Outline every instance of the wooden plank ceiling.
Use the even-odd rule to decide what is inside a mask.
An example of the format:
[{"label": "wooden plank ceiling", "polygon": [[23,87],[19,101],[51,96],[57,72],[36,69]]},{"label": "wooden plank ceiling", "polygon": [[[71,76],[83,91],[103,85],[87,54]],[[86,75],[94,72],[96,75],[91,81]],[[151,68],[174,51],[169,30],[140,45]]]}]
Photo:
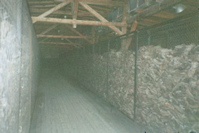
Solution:
[{"label": "wooden plank ceiling", "polygon": [[[198,0],[145,0],[148,4],[148,1],[152,1],[150,5],[139,7],[134,10],[129,12],[127,0],[53,0],[49,1],[43,0],[28,0],[29,7],[35,29],[39,42],[42,46],[59,47],[65,47],[69,49],[74,48],[78,48],[88,44],[92,44],[96,43],[97,39],[95,38],[100,38],[102,40],[112,37],[116,35],[122,35],[136,30],[137,29],[141,29],[168,21],[175,18],[189,14],[193,14],[198,12],[198,8],[199,2]],[[111,22],[107,20],[107,15],[112,11],[122,6],[123,11],[122,15],[114,20],[116,22]],[[95,27],[102,27],[100,26],[106,27],[110,29],[108,32],[104,32],[102,36],[98,37],[96,36],[96,32],[98,32]],[[176,13],[175,5],[179,4],[183,4],[185,7],[185,11]]]}]

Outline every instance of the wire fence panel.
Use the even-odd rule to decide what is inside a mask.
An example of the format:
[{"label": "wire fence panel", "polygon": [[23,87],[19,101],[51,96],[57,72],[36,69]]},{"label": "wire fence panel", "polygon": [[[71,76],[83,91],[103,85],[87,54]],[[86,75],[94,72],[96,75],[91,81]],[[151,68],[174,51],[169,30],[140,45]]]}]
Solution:
[{"label": "wire fence panel", "polygon": [[150,27],[144,30],[137,31],[130,35],[126,35],[127,39],[132,38],[131,44],[128,50],[121,50],[121,43],[125,36],[122,37],[101,42],[93,46],[89,46],[85,49],[80,50],[78,58],[74,58],[71,56],[67,59],[73,62],[68,68],[74,71],[74,64],[78,66],[78,70],[79,74],[76,78],[84,88],[88,88],[103,98],[121,111],[129,117],[133,119],[138,123],[142,125],[145,132],[150,133],[185,133],[193,131],[199,131],[198,107],[199,100],[198,96],[199,88],[199,44],[199,15],[193,15],[187,19],[186,17],[173,20],[163,24]]}]

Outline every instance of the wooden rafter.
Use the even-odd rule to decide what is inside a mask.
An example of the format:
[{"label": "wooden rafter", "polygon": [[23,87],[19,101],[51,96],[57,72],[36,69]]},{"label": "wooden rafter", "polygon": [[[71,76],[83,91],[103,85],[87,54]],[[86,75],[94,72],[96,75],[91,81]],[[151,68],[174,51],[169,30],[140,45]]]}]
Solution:
[{"label": "wooden rafter", "polygon": [[42,42],[39,44],[51,44],[64,45],[79,45],[81,44],[75,43],[67,43],[55,42]]},{"label": "wooden rafter", "polygon": [[[120,6],[124,3],[122,1],[118,1],[108,0],[79,0],[79,2],[84,2],[88,4],[97,5],[101,5],[114,6]],[[58,1],[66,1],[64,0],[55,0]]]},{"label": "wooden rafter", "polygon": [[57,48],[63,48],[61,49],[66,48],[68,49],[66,50],[70,50],[72,48],[70,46],[72,45],[60,45],[56,46],[46,45],[41,45],[43,49],[44,48],[54,48],[52,49]]},{"label": "wooden rafter", "polygon": [[80,48],[80,44],[74,43],[68,43],[54,42],[42,42],[39,44],[42,44],[46,46],[47,45],[53,44],[54,45],[60,45],[65,46],[63,45],[68,46],[73,46],[77,48]]},{"label": "wooden rafter", "polygon": [[52,4],[61,3],[58,1],[28,1],[29,6],[30,5],[37,4]]},{"label": "wooden rafter", "polygon": [[35,21],[45,22],[52,23],[68,24],[78,23],[76,24],[81,25],[88,25],[103,26],[118,26],[122,27],[126,25],[126,24],[115,22],[106,22],[94,21],[80,20],[64,19],[50,18],[46,18],[32,17],[32,20]]},{"label": "wooden rafter", "polygon": [[[59,25],[55,24],[54,25],[48,28],[44,31],[39,34],[42,35],[43,35],[49,32],[58,26]],[[49,39],[47,38],[42,39],[40,42],[43,42]]]},{"label": "wooden rafter", "polygon": [[70,40],[66,38],[65,39],[67,42],[68,40],[68,43],[54,42],[46,42],[45,40],[49,39],[47,38],[44,39],[44,40],[39,43],[42,44],[65,44],[69,45],[72,44],[70,45],[74,44],[78,44],[74,46],[79,48],[81,44],[75,43]]},{"label": "wooden rafter", "polygon": [[154,16],[167,19],[171,19],[177,16],[176,14],[171,13],[164,11],[162,11],[153,15]]},{"label": "wooden rafter", "polygon": [[[44,6],[40,5],[39,7],[31,6],[30,7],[30,11],[38,16],[37,14],[40,13],[40,14],[49,10],[50,10],[50,7],[46,8],[41,8]],[[66,10],[59,10],[55,11],[49,15],[64,14],[73,15],[74,4],[70,4],[72,5],[72,8],[68,7],[67,8]],[[92,9],[94,9],[99,13],[103,15],[105,15],[109,12],[110,12],[111,9],[101,8],[100,10],[100,7],[95,6],[91,6],[95,8]],[[88,12],[84,7],[79,6],[78,9],[79,10],[78,15],[82,15],[85,14],[94,16]]]},{"label": "wooden rafter", "polygon": [[[83,2],[80,2],[81,5],[86,9],[100,20],[100,21],[108,23],[106,22],[110,22],[107,20],[92,8],[87,4]],[[123,32],[119,30],[116,26],[108,25],[109,29],[110,28],[118,34],[121,35],[123,34]]]},{"label": "wooden rafter", "polygon": [[58,26],[57,24],[53,24],[55,25],[51,26],[39,34],[42,35],[43,35],[49,32]]},{"label": "wooden rafter", "polygon": [[[136,21],[135,21],[132,26],[130,32],[132,32],[136,31],[136,30],[138,26],[138,22]],[[126,45],[126,49],[130,49],[129,48],[133,39],[133,37],[131,37],[127,39]]]},{"label": "wooden rafter", "polygon": [[140,19],[140,20],[151,23],[160,23],[162,21],[159,21],[151,19],[143,18],[144,19]]},{"label": "wooden rafter", "polygon": [[[93,44],[95,42],[88,35],[84,35],[81,33],[76,29],[76,25],[99,26],[106,26],[110,28],[116,33],[120,35],[122,35],[124,30],[123,29],[128,26],[127,25],[124,21],[122,22],[110,22],[106,19],[102,16],[104,16],[115,7],[121,6],[125,5],[123,1],[108,0],[55,0],[51,1],[30,1],[29,4],[31,13],[33,17],[32,16],[32,21],[33,23],[38,22],[50,23],[54,23],[54,25],[47,27],[44,29],[41,24],[39,23],[35,25],[37,30],[41,28],[45,30],[41,31],[43,32],[36,32],[39,33],[36,37],[40,38],[40,44],[58,44],[63,45],[78,44],[73,46],[78,47],[81,45],[76,43],[75,39],[83,39],[89,43],[89,44]],[[70,34],[65,35],[65,31],[64,33],[60,35],[56,32],[52,32],[52,34],[46,34],[48,33],[52,30],[57,27],[58,24],[66,24],[67,28],[71,30],[66,32],[69,33],[70,32],[74,32],[74,36],[72,33]],[[70,2],[72,6],[67,6],[67,9],[60,9],[69,4]],[[52,39],[54,38],[64,38],[65,41],[57,41],[60,39]],[[65,16],[66,14],[68,19],[64,19],[63,16]],[[94,38],[94,34],[92,34],[93,36]],[[81,6],[78,5],[81,4]]]},{"label": "wooden rafter", "polygon": [[[76,46],[74,47],[80,48],[82,44],[81,44],[70,42],[72,44],[77,44],[73,46]],[[66,40],[67,40],[67,39],[66,38]]]},{"label": "wooden rafter", "polygon": [[73,43],[71,40],[67,39],[65,40],[69,42],[69,43]]},{"label": "wooden rafter", "polygon": [[[71,0],[66,0],[68,1],[65,1],[58,5],[53,8],[52,8],[49,10],[45,12],[39,16],[37,17],[39,18],[43,18],[47,16],[56,11],[65,6],[71,2]],[[37,22],[37,20],[33,20],[33,23]]]},{"label": "wooden rafter", "polygon": [[55,35],[37,35],[37,37],[41,38],[45,38],[43,37],[48,38],[68,38],[77,39],[81,39],[90,38],[87,36],[69,36]]},{"label": "wooden rafter", "polygon": [[140,20],[138,19],[143,18],[154,15],[154,14],[158,13],[158,12],[170,7],[183,1],[184,0],[165,0],[161,3],[158,3],[153,5],[148,8],[147,8],[139,13],[133,16],[128,18],[128,23],[131,23],[135,21],[136,20]]},{"label": "wooden rafter", "polygon": [[[32,8],[30,7],[31,14],[33,15],[38,14],[42,14],[40,13],[46,12],[46,9],[38,9]],[[65,11],[59,10],[54,12],[51,14],[58,15],[72,15],[71,11]],[[85,15],[86,16],[94,16],[90,14],[91,13],[83,12],[78,12],[78,15],[81,16]]]},{"label": "wooden rafter", "polygon": [[[84,35],[80,33],[80,32],[73,28],[69,26],[66,27],[68,28],[75,33],[80,36],[82,36]],[[83,38],[90,44],[92,44],[92,42],[87,38]]]}]

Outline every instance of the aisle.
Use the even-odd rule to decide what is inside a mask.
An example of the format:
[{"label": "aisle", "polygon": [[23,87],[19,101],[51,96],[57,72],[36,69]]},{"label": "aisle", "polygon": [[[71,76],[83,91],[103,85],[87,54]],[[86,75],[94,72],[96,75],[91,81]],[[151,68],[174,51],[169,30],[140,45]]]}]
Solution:
[{"label": "aisle", "polygon": [[135,125],[136,124],[114,108],[105,102],[100,98],[89,91],[84,90],[76,87],[72,85],[56,71],[52,72],[53,71],[46,71],[42,76],[41,80],[41,84],[39,89],[31,125],[30,133],[145,133]]}]

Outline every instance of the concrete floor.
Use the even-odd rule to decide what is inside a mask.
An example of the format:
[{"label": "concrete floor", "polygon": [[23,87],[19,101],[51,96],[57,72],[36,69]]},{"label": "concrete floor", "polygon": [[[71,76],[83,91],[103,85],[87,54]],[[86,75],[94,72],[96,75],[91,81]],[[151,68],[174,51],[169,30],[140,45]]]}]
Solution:
[{"label": "concrete floor", "polygon": [[128,118],[116,109],[94,94],[92,92],[81,89],[73,85],[67,80],[57,72],[55,70],[54,72],[45,70],[45,71],[42,75],[40,88],[39,88],[32,120],[30,131],[30,133],[144,133],[144,129],[141,128]]}]

